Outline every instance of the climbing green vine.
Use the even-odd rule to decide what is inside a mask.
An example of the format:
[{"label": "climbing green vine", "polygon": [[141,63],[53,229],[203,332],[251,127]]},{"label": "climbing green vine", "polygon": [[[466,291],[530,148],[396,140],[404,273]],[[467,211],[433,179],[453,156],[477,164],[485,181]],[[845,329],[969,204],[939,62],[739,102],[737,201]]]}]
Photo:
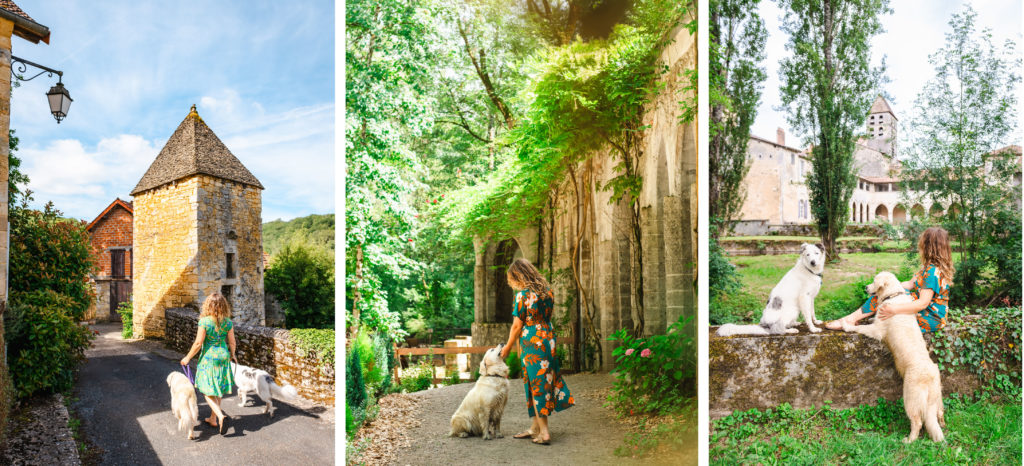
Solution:
[{"label": "climbing green vine", "polygon": [[289,329],[289,340],[294,343],[301,356],[312,354],[320,356],[321,361],[321,365],[328,365],[333,366],[335,362],[335,329]]},{"label": "climbing green vine", "polygon": [[963,316],[962,313],[951,312],[946,329],[936,333],[932,343],[940,370],[951,373],[960,368],[965,368],[980,379],[983,385],[982,392],[993,395],[1005,396],[1017,401],[1021,400],[1021,307],[988,309],[980,316]]}]

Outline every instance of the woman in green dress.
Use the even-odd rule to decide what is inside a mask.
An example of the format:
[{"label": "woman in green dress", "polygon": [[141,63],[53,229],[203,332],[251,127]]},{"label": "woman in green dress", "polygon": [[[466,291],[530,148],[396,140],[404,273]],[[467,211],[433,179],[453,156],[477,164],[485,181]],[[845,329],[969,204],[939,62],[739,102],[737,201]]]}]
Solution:
[{"label": "woman in green dress", "polygon": [[221,408],[221,399],[232,392],[233,376],[230,365],[231,360],[237,362],[235,355],[236,342],[230,317],[230,309],[226,300],[221,294],[215,292],[206,298],[200,314],[196,338],[189,353],[181,360],[182,366],[187,366],[193,356],[202,350],[196,373],[196,386],[204,396],[212,411],[210,416],[205,421],[210,425],[217,428],[222,435],[226,430],[225,421],[228,419]]},{"label": "woman in green dress", "polygon": [[548,283],[535,267],[528,260],[520,258],[513,261],[507,272],[507,281],[516,292],[512,326],[507,344],[502,348],[501,357],[505,359],[516,341],[520,346],[520,354],[528,412],[532,422],[531,428],[513,436],[517,438],[532,438],[535,444],[549,445],[550,435],[547,416],[575,405],[574,400],[561,376],[559,364],[555,356],[556,337],[551,324],[554,307],[553,294]]}]

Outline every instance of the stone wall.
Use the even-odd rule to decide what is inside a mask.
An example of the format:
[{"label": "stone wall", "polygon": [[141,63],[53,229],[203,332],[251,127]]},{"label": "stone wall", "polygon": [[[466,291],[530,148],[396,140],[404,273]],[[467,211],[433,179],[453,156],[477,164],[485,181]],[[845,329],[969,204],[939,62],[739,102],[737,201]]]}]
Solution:
[{"label": "stone wall", "polygon": [[[8,199],[9,130],[10,116],[12,36],[14,28],[14,22],[0,17],[0,199]],[[0,318],[0,442],[2,442],[6,432],[8,414],[13,401],[13,386],[7,366],[6,341],[3,320]],[[8,233],[8,202],[0,202],[0,317],[7,308],[7,263],[9,254]]]},{"label": "stone wall", "polygon": [[[785,336],[749,336],[717,337],[717,326],[709,330],[709,408],[712,419],[725,416],[737,410],[764,409],[787,403],[799,409],[821,406],[828,402],[835,408],[843,409],[876,402],[879,397],[892,401],[902,398],[902,379],[896,370],[891,353],[884,343],[860,335],[827,330],[813,335],[801,323],[800,334]],[[978,378],[964,368],[952,373],[942,371],[943,397],[952,393],[971,394],[982,386]],[[946,334],[959,335],[968,330],[946,328]],[[928,333],[925,337],[931,351],[933,335]]]},{"label": "stone wall", "polygon": [[[577,318],[576,305],[579,301],[571,272],[573,246],[580,235],[580,281],[595,314],[594,325],[603,340],[621,328],[631,327],[642,316],[646,335],[662,333],[681,316],[696,315],[695,291],[697,235],[696,156],[696,123],[680,124],[685,83],[684,71],[696,68],[696,41],[684,27],[672,32],[674,40],[663,52],[660,58],[668,67],[661,91],[645,109],[643,151],[636,170],[644,180],[639,199],[639,222],[642,264],[642,290],[632,284],[633,260],[631,248],[631,208],[627,200],[610,204],[611,192],[599,188],[620,174],[615,170],[621,156],[606,148],[578,165],[575,171],[585,186],[577,200],[568,174],[554,194],[556,215],[541,220],[540,224],[527,226],[513,238],[478,238],[473,242],[476,251],[474,347],[506,341],[511,317],[511,291],[504,282],[504,271],[512,259],[523,256],[543,269],[554,272],[555,318],[558,337],[572,337]],[[604,340],[602,351],[603,369],[613,368],[612,345]],[[643,316],[640,312],[639,300],[643,300]]]},{"label": "stone wall", "polygon": [[[302,356],[294,344],[289,339],[289,332],[283,329],[246,325],[240,323],[234,327],[237,344],[236,353],[239,363],[267,371],[275,378],[276,383],[293,385],[302,397],[320,404],[333,406],[335,401],[335,375],[333,365],[323,363],[317,355]],[[188,308],[167,308],[165,312],[167,326],[166,331],[166,344],[175,351],[187,353],[195,338],[198,322],[198,313]]]},{"label": "stone wall", "polygon": [[[178,307],[200,308],[205,295],[231,287],[228,297],[236,322],[251,325],[264,324],[264,313],[260,190],[256,188],[204,175],[196,175],[140,193],[134,198],[134,258],[133,295],[135,330],[136,336],[164,336],[164,309]],[[234,278],[228,277],[227,253],[232,253]]]}]

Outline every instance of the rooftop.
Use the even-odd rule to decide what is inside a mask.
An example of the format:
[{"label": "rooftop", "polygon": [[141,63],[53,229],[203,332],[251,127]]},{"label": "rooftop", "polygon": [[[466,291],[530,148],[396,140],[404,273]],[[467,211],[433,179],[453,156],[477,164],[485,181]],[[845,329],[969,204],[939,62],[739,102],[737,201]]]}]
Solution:
[{"label": "rooftop", "polygon": [[132,196],[197,174],[207,175],[256,187],[260,189],[265,188],[256,178],[230,151],[224,144],[204,122],[193,105],[190,112],[169,139],[156,158],[131,193]]}]

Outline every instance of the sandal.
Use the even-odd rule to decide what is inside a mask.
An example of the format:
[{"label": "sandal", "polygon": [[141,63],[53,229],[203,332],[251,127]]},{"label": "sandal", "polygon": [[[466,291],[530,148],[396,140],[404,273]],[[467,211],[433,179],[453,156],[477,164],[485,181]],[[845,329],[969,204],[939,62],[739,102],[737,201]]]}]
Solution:
[{"label": "sandal", "polygon": [[526,430],[522,432],[513,436],[513,438],[518,439],[520,439],[533,438],[535,434],[530,431],[530,430]]},{"label": "sandal", "polygon": [[226,414],[224,417],[219,419],[219,432],[223,437],[224,433],[225,435],[227,422],[229,418]]},{"label": "sandal", "polygon": [[538,438],[532,439],[532,443],[540,445],[550,446],[550,437],[548,440],[542,441]]}]

